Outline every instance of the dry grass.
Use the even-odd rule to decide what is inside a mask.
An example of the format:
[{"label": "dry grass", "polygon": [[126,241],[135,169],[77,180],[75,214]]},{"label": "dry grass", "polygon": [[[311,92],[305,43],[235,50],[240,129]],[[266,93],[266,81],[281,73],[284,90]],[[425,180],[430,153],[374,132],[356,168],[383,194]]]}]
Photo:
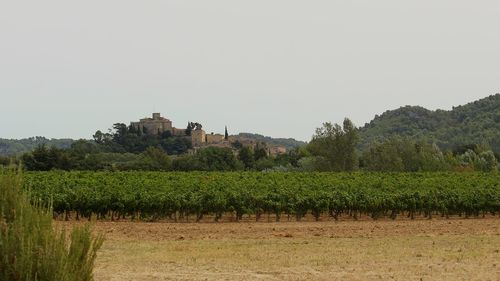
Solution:
[{"label": "dry grass", "polygon": [[107,239],[99,255],[95,272],[96,280],[317,280],[500,280],[500,218],[470,220],[366,221],[279,223],[171,224],[159,223],[99,222],[96,230],[107,233]]}]

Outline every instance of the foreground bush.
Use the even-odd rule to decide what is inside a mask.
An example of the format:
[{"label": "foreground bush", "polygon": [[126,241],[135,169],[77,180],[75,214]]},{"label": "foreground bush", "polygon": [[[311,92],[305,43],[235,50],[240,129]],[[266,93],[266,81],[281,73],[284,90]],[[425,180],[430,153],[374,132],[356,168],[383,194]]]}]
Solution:
[{"label": "foreground bush", "polygon": [[50,209],[33,206],[30,202],[27,195],[22,192],[22,175],[11,171],[0,170],[0,280],[7,280],[26,281],[30,280],[43,281],[82,281],[93,280],[92,272],[97,250],[102,246],[103,239],[101,236],[93,238],[89,227],[75,227],[68,236],[65,231],[54,229],[52,222],[52,215]]}]

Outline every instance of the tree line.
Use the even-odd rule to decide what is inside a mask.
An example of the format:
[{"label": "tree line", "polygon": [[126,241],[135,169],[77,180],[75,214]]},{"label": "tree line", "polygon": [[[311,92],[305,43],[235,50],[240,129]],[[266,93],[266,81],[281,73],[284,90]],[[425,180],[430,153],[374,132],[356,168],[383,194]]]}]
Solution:
[{"label": "tree line", "polygon": [[409,172],[428,171],[498,171],[498,158],[487,144],[468,144],[456,147],[452,150],[443,151],[434,143],[424,138],[416,139],[408,137],[392,137],[379,141],[375,141],[360,151],[358,147],[360,140],[359,131],[347,117],[342,124],[325,123],[317,129],[310,142],[304,146],[290,150],[285,154],[275,156],[269,155],[265,143],[258,143],[254,146],[247,146],[235,141],[231,148],[209,147],[193,150],[189,136],[172,136],[169,132],[159,135],[148,135],[124,124],[117,123],[109,133],[95,132],[93,141],[81,140],[72,143],[70,148],[62,149],[40,145],[36,149],[17,158],[0,158],[0,165],[7,165],[12,162],[21,163],[28,170],[38,171],[59,170],[96,170],[123,171],[132,170],[155,171],[239,171],[243,170],[266,171],[355,171],[359,170],[374,171]]}]

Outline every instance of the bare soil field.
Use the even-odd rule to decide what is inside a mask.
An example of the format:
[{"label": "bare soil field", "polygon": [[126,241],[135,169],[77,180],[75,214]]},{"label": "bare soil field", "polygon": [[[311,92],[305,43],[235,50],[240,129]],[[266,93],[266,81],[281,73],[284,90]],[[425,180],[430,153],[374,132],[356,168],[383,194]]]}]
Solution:
[{"label": "bare soil field", "polygon": [[[133,222],[97,222],[95,230],[106,234],[106,241],[98,256],[95,272],[96,281],[113,280],[500,280],[500,217],[489,217],[479,219],[465,219],[461,218],[422,220],[377,220],[344,221],[259,223],[253,222],[227,223],[155,223]],[[58,222],[69,227],[77,222]]]}]

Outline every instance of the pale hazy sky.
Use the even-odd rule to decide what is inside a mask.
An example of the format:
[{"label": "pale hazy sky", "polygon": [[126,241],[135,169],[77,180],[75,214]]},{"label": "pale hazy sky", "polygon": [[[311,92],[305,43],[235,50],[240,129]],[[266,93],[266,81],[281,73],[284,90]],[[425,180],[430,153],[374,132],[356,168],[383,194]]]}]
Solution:
[{"label": "pale hazy sky", "polygon": [[292,137],[306,141],[323,121],[341,122],[347,116],[360,126],[385,110],[407,105],[421,105],[431,109],[446,109],[500,92],[500,1],[422,0],[379,0],[275,1],[271,0],[129,1],[121,0],[45,1],[0,0],[0,138],[18,138],[39,135],[50,137],[90,138],[97,129],[105,130],[115,122],[127,123],[157,111],[171,119],[176,127],[185,127],[188,120],[202,122],[207,131],[222,132],[226,124],[231,132],[256,132],[277,137]]}]

